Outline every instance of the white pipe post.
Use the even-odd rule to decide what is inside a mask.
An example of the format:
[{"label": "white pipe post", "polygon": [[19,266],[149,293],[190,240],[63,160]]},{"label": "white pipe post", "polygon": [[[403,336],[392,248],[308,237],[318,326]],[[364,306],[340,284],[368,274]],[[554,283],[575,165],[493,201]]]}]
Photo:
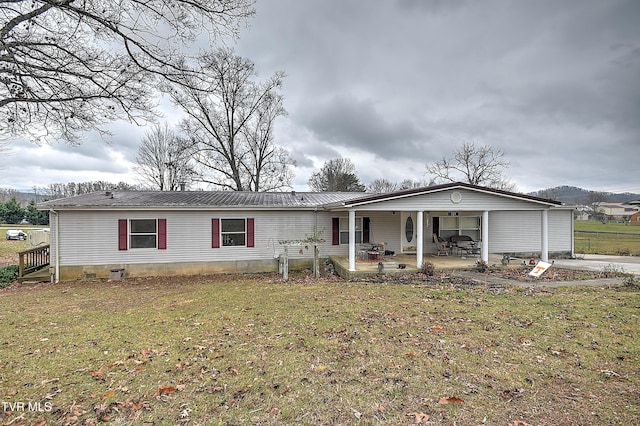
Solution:
[{"label": "white pipe post", "polygon": [[423,263],[423,221],[424,211],[417,211],[417,225],[416,223],[417,230],[417,244],[416,265],[417,268],[421,268]]},{"label": "white pipe post", "polygon": [[481,257],[482,261],[488,264],[489,260],[489,211],[484,211],[482,215],[481,231],[482,237],[481,235],[482,240],[481,249]]},{"label": "white pipe post", "polygon": [[356,235],[356,225],[355,210],[349,210],[349,220],[348,218],[349,226],[349,271],[356,271],[355,247],[356,241],[355,243]]}]

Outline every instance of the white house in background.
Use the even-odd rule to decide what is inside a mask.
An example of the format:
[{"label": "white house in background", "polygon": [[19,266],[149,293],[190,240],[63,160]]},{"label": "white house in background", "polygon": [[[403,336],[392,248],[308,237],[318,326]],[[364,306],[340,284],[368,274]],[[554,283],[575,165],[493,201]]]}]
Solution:
[{"label": "white house in background", "polygon": [[[415,254],[415,266],[421,266],[424,255],[437,252],[432,235],[447,239],[454,235],[467,235],[479,242],[482,260],[487,261],[489,253],[518,254],[538,254],[545,261],[551,256],[573,255],[573,209],[555,201],[461,183],[448,184],[375,195],[360,193],[306,193],[204,192],[155,192],[119,191],[94,193],[40,203],[37,208],[49,210],[51,233],[51,266],[56,279],[74,279],[90,276],[107,277],[112,269],[124,269],[127,276],[192,274],[201,273],[277,271],[284,240],[303,240],[318,231],[325,242],[319,245],[320,256],[349,256],[349,271],[356,271],[356,247],[362,243],[383,242],[387,251]],[[307,267],[312,259],[312,250],[301,249],[289,252],[291,267]]]}]

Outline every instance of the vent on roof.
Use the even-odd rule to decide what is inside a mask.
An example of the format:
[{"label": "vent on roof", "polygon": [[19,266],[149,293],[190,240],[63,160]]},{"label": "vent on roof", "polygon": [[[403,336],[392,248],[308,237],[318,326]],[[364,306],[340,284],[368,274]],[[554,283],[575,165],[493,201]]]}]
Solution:
[{"label": "vent on roof", "polygon": [[113,198],[113,194],[112,191],[108,190],[106,191],[105,192],[105,196],[110,197],[108,198]]}]

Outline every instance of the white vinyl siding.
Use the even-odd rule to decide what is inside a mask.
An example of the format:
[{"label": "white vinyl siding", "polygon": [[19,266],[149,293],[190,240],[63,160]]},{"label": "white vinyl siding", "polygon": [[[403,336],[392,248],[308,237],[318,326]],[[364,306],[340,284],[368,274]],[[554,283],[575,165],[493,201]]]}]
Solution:
[{"label": "white vinyl siding", "polygon": [[[331,255],[347,253],[347,246],[331,246],[331,212],[295,211],[244,211],[233,214],[229,212],[209,211],[59,211],[60,233],[60,266],[119,264],[127,264],[197,262],[251,260],[263,260],[274,259],[284,252],[284,246],[278,241],[303,239],[314,234],[314,226],[320,231],[320,235],[325,241],[320,247],[320,255],[324,257]],[[151,217],[164,217],[167,222],[166,237],[169,242],[166,250],[118,250],[118,219],[147,219]],[[226,246],[215,249],[211,249],[211,217],[254,217],[254,248]],[[302,254],[297,250],[289,250],[290,258],[309,258],[313,256],[312,250],[303,250]],[[54,225],[52,225],[52,250],[55,250]]]},{"label": "white vinyl siding", "polygon": [[[541,248],[542,222],[542,211],[498,211],[489,213],[489,253],[529,252],[540,252]],[[572,250],[572,210],[548,211],[548,239],[550,252],[568,252]]]}]

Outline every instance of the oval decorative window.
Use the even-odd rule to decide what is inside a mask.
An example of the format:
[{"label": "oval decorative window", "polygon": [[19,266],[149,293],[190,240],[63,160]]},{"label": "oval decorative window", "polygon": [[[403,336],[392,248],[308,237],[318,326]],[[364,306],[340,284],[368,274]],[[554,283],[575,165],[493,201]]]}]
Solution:
[{"label": "oval decorative window", "polygon": [[414,229],[413,228],[413,222],[412,217],[408,217],[406,221],[405,230],[406,240],[407,242],[411,242],[413,238]]}]

